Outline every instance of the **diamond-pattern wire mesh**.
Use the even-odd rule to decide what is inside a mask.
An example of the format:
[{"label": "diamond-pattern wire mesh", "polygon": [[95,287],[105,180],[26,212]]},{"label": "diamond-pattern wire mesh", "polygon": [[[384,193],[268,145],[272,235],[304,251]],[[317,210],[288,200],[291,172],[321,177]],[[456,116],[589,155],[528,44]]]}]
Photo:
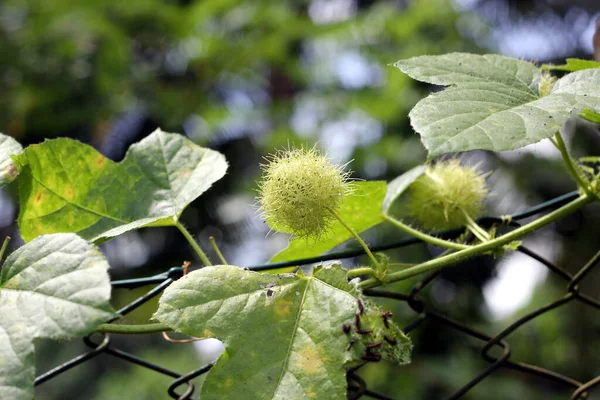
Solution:
[{"label": "diamond-pattern wire mesh", "polygon": [[[550,311],[574,302],[579,302],[600,310],[600,302],[580,292],[578,285],[600,258],[600,251],[574,275],[547,260],[524,246],[519,246],[518,251],[538,261],[568,284],[565,295],[515,321],[495,336],[490,335],[473,328],[434,310],[418,297],[421,291],[440,276],[440,270],[429,273],[406,293],[393,292],[382,289],[371,289],[363,291],[366,296],[392,299],[406,303],[416,314],[416,319],[402,330],[407,334],[416,329],[426,320],[446,326],[481,342],[481,357],[491,364],[480,373],[455,391],[447,400],[459,399],[471,389],[499,369],[506,368],[552,381],[572,391],[571,400],[585,399],[592,388],[600,383],[600,376],[586,382],[546,369],[542,366],[528,364],[511,359],[511,349],[507,337],[530,321]],[[184,374],[162,367],[117,348],[112,344],[110,334],[100,334],[96,333],[82,339],[91,350],[72,359],[37,377],[35,381],[36,386],[41,384],[66,371],[100,355],[113,356],[173,378],[173,383],[165,390],[172,399],[190,399],[195,390],[193,379],[209,371],[213,364],[208,364]],[[143,296],[119,310],[119,314],[126,315],[152,298],[157,296],[174,281],[183,275],[183,269],[175,266],[166,273],[146,278],[112,281],[113,290],[124,288],[131,289],[154,284],[158,284]],[[548,210],[556,208],[578,197],[578,192],[572,192],[539,205],[519,214],[508,217],[486,217],[479,220],[482,225],[500,224],[519,227],[518,221]],[[352,400],[361,398],[392,399],[387,396],[370,390],[367,382],[357,374],[359,367],[347,370],[348,390],[348,398]],[[363,250],[353,250],[287,262],[259,265],[248,269],[259,271],[358,256],[363,254]],[[394,243],[370,248],[373,252],[408,246],[422,242],[414,237]],[[463,233],[460,229],[442,232],[438,236],[446,238],[454,238]],[[494,347],[501,349],[502,355],[496,358],[490,354]],[[420,362],[415,358],[414,363]]]}]

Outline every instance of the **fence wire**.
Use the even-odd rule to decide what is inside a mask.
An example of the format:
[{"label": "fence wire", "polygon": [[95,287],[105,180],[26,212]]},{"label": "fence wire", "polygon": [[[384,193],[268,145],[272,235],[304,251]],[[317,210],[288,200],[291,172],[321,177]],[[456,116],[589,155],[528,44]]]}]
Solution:
[{"label": "fence wire", "polygon": [[[363,291],[366,296],[391,299],[406,303],[416,315],[414,321],[402,329],[406,334],[418,328],[427,320],[451,328],[467,336],[481,341],[481,357],[490,364],[487,368],[455,391],[447,400],[457,400],[493,373],[503,368],[552,381],[572,391],[571,400],[587,399],[589,391],[600,383],[600,376],[585,382],[539,366],[511,360],[511,348],[506,338],[528,322],[550,311],[574,302],[579,302],[600,310],[600,302],[580,292],[578,285],[595,266],[600,258],[600,251],[576,273],[572,274],[522,245],[516,250],[541,263],[567,283],[565,295],[546,305],[520,318],[495,335],[490,335],[434,310],[420,298],[419,294],[440,276],[440,270],[429,273],[406,293],[393,292],[380,289],[371,289]],[[100,355],[112,356],[174,378],[166,391],[172,399],[190,399],[196,389],[192,380],[210,370],[213,364],[208,364],[184,374],[166,368],[119,349],[111,341],[111,335],[106,333],[95,333],[82,339],[90,350],[42,374],[35,379],[36,386]],[[157,284],[149,291],[117,312],[122,316],[128,314],[151,299],[161,294],[164,289],[183,275],[183,267],[173,267],[168,272],[150,277],[115,281],[111,282],[113,289],[132,289]],[[495,225],[519,226],[519,221],[537,214],[560,207],[579,196],[577,192],[572,192],[534,207],[522,213],[503,217],[485,217],[478,220],[481,225]],[[370,390],[366,381],[357,374],[361,367],[347,369],[348,398],[353,400],[363,398],[394,400],[386,395]],[[284,262],[259,265],[248,268],[255,271],[260,271],[290,266],[295,266],[359,256],[365,253],[360,249],[328,254],[322,256]],[[411,238],[384,245],[371,247],[373,252],[399,248],[421,243],[420,239]],[[440,232],[437,236],[448,239],[455,238],[465,232],[459,229]],[[494,357],[490,353],[495,346],[502,351],[501,357]],[[412,363],[419,363],[418,358]]]}]

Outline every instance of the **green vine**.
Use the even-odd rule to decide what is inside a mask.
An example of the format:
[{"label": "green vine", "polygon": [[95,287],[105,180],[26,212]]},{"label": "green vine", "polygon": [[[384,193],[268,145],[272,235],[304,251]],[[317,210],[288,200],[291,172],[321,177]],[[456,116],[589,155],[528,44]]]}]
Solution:
[{"label": "green vine", "polygon": [[[564,206],[530,223],[497,238],[445,256],[434,259],[404,270],[392,273],[388,275],[385,283],[391,283],[407,279],[414,276],[433,270],[449,266],[470,258],[481,255],[519,239],[534,231],[559,219],[574,212],[584,206],[592,202],[594,198],[582,193],[580,197]],[[363,289],[368,289],[383,285],[378,280],[368,279],[358,285]]]},{"label": "green vine", "polygon": [[555,141],[553,141],[557,147],[561,154],[564,163],[568,171],[572,177],[581,189],[587,194],[591,196],[595,196],[593,192],[590,188],[590,183],[586,179],[584,174],[580,172],[580,170],[575,162],[569,153],[560,133],[561,132],[557,132],[555,136]]},{"label": "green vine", "polygon": [[169,331],[172,331],[172,329],[166,325],[162,323],[154,323],[152,324],[127,325],[121,324],[102,324],[97,327],[94,331],[101,333],[128,334],[144,334],[157,333]]},{"label": "green vine", "polygon": [[456,250],[460,250],[468,248],[470,246],[438,238],[434,236],[429,235],[411,227],[408,225],[403,223],[388,215],[384,214],[383,217],[389,222],[399,229],[410,235],[430,244]]}]

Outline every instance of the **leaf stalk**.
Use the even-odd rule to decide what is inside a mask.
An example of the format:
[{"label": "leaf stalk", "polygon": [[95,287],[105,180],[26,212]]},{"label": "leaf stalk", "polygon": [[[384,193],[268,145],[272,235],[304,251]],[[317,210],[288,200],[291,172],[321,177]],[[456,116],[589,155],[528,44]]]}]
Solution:
[{"label": "leaf stalk", "polygon": [[386,214],[383,214],[384,219],[385,219],[401,230],[416,238],[420,239],[425,242],[442,247],[457,250],[462,250],[470,247],[470,246],[442,239],[429,235],[411,227],[408,225]]},{"label": "leaf stalk", "polygon": [[381,266],[370,250],[368,246],[362,239],[356,231],[346,223],[336,211],[328,207],[328,210],[344,227],[358,242],[363,248],[373,263],[378,270]]},{"label": "leaf stalk", "polygon": [[177,220],[176,226],[190,244],[205,266],[211,266],[212,263],[206,254],[195,240],[188,230]]}]

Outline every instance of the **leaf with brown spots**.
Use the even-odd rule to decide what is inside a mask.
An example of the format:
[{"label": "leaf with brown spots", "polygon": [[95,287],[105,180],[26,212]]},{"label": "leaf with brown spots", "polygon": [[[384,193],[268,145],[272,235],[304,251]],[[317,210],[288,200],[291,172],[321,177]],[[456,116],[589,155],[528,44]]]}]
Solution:
[{"label": "leaf with brown spots", "polygon": [[48,140],[41,144],[27,147],[23,153],[14,157],[19,172],[20,212],[18,221],[24,241],[29,241],[42,234],[61,232],[74,232],[89,240],[101,241],[144,226],[174,226],[185,207],[208,189],[226,173],[227,165],[224,156],[215,151],[197,146],[182,135],[165,133],[159,129],[140,142],[131,146],[124,160],[119,164],[107,159],[90,146],[68,139]]},{"label": "leaf with brown spots", "polygon": [[310,277],[301,273],[276,275],[258,273],[231,266],[206,267],[188,274],[167,288],[160,300],[159,308],[154,317],[180,332],[200,337],[209,334],[225,343],[225,351],[207,377],[202,389],[201,399],[346,399],[345,367],[359,359],[361,354],[347,350],[351,337],[342,327],[354,323],[359,293],[355,287],[347,282],[347,272],[338,263],[330,266],[315,268]]}]

